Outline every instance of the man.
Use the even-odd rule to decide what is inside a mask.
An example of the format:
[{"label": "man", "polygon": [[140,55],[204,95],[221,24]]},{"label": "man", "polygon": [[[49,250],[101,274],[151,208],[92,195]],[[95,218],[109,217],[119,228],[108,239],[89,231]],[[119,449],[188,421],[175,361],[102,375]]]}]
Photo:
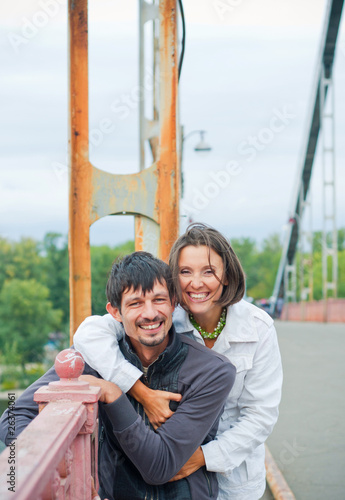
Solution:
[{"label": "man", "polygon": [[[130,396],[125,394],[114,384],[100,378],[99,374],[86,365],[84,372],[91,383],[102,388],[101,401],[99,405],[100,429],[99,467],[100,497],[112,500],[132,500],[150,498],[162,500],[217,499],[217,482],[214,473],[207,472],[204,466],[186,478],[177,481],[169,482],[200,445],[214,438],[223,404],[234,382],[235,368],[223,356],[213,353],[186,337],[177,335],[172,324],[172,314],[174,307],[174,293],[169,266],[145,252],[135,252],[114,265],[107,284],[108,310],[115,318],[123,323],[126,336],[121,342],[121,350],[128,360],[144,372],[143,378],[150,388],[164,390],[181,394],[182,398],[171,418],[155,432],[145,414],[141,405]],[[57,379],[56,372],[52,369],[29,388],[17,401],[16,428],[22,430],[37,413],[33,400],[33,394],[39,387]],[[7,415],[3,414],[0,426],[0,437],[8,443],[7,428]]]}]

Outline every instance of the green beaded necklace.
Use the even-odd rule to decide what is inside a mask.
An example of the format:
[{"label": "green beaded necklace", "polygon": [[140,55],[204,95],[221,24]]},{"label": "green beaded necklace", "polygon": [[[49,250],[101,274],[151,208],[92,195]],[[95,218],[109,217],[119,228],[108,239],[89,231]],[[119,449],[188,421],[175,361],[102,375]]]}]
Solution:
[{"label": "green beaded necklace", "polygon": [[217,325],[213,332],[209,333],[204,330],[195,320],[192,314],[189,315],[189,318],[193,326],[194,326],[204,339],[213,339],[218,337],[218,336],[222,331],[226,323],[226,316],[227,310],[225,307],[222,312]]}]

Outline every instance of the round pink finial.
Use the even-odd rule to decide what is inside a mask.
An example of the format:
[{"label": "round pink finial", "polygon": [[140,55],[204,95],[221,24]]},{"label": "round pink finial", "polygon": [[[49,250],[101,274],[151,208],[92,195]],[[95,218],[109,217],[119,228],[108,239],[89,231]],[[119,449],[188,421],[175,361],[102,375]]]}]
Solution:
[{"label": "round pink finial", "polygon": [[69,348],[60,352],[56,357],[54,366],[57,374],[61,379],[77,379],[83,372],[85,363],[81,353],[73,349]]}]

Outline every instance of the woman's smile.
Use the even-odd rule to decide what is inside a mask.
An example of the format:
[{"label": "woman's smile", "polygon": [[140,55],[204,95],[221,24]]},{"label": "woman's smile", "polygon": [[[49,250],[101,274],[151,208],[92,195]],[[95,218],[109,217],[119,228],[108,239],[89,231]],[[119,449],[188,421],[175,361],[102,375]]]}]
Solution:
[{"label": "woman's smile", "polygon": [[194,302],[202,302],[208,299],[208,298],[210,294],[207,292],[198,293],[190,292],[185,292],[189,295],[190,299]]}]

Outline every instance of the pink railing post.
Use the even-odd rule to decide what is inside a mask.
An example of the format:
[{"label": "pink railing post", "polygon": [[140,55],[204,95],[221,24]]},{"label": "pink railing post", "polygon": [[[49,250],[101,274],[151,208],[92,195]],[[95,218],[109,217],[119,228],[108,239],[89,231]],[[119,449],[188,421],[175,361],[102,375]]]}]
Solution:
[{"label": "pink railing post", "polygon": [[[83,373],[84,365],[83,357],[78,351],[71,349],[66,349],[58,354],[55,361],[55,369],[61,381],[51,382],[47,387],[42,387],[34,394],[34,400],[39,404],[40,412],[47,403],[65,400],[83,403],[87,413],[86,421],[71,445],[64,460],[65,465],[60,472],[64,475],[60,476],[60,486],[66,489],[66,484],[70,482],[68,490],[69,496],[65,497],[75,500],[91,498],[91,472],[95,473],[95,485],[98,490],[97,460],[98,454],[97,429],[98,401],[101,389],[94,387],[90,387],[88,383],[79,381],[78,377]],[[95,462],[91,464],[92,456]],[[96,437],[92,438],[94,432]],[[92,454],[92,446],[94,449]]]},{"label": "pink railing post", "polygon": [[0,459],[0,500],[14,499],[19,500],[91,500],[91,473],[93,473],[96,489],[98,489],[97,467],[97,428],[98,400],[101,392],[100,388],[91,386],[87,383],[77,380],[84,370],[84,361],[80,353],[72,349],[66,349],[58,354],[55,363],[55,369],[61,380],[40,388],[34,395],[34,399],[39,405],[39,414],[19,436],[15,443],[16,458],[15,475],[15,491],[9,491],[7,486],[6,468],[8,470],[9,448],[2,453]]}]

